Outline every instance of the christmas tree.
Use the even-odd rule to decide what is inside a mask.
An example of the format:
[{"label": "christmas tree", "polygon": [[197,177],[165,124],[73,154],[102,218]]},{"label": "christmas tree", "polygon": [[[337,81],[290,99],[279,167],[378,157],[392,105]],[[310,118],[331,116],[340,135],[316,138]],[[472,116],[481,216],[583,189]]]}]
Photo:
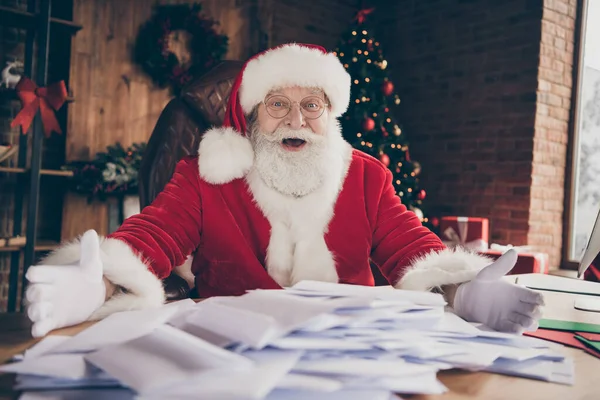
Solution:
[{"label": "christmas tree", "polygon": [[354,147],[377,158],[392,171],[395,190],[403,204],[417,215],[423,224],[433,229],[437,219],[430,220],[423,212],[423,202],[427,193],[419,187],[420,164],[410,158],[407,137],[393,115],[394,107],[399,107],[400,99],[389,76],[388,64],[384,56],[380,43],[373,37],[373,33],[364,20],[374,9],[366,9],[359,12],[349,30],[342,38],[335,52],[352,78],[352,99],[347,113],[341,118],[341,122],[345,139]]}]

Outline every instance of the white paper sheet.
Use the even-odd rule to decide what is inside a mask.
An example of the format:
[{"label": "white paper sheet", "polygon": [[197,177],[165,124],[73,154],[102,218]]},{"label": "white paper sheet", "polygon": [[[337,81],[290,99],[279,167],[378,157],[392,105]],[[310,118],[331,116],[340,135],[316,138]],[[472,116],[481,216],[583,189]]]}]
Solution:
[{"label": "white paper sheet", "polygon": [[343,388],[343,384],[340,380],[331,378],[297,373],[288,373],[278,382],[276,387],[279,389],[284,389],[301,390],[314,391],[331,392],[340,390]]},{"label": "white paper sheet", "polygon": [[267,400],[341,400],[401,400],[399,397],[388,391],[382,390],[342,390],[328,393],[296,390],[275,389],[266,399]]},{"label": "white paper sheet", "polygon": [[84,352],[94,351],[108,345],[120,343],[140,337],[148,334],[158,327],[162,325],[178,312],[178,307],[175,305],[167,305],[160,308],[115,313],[98,322],[69,339],[63,342],[52,349],[51,353],[56,354],[61,353]]},{"label": "white paper sheet", "polygon": [[164,325],[157,328],[150,334],[124,343],[104,347],[96,352],[86,355],[86,359],[120,381],[125,385],[141,393],[146,393],[191,379],[196,379],[201,373],[216,369],[230,372],[237,369],[247,369],[252,367],[254,363],[245,357],[220,348],[168,325]]},{"label": "white paper sheet", "polygon": [[0,372],[46,376],[50,377],[74,379],[84,378],[92,375],[93,371],[86,362],[82,354],[54,354],[37,357],[27,358],[22,361],[4,365],[0,365]]},{"label": "white paper sheet", "polygon": [[38,357],[42,355],[47,353],[57,346],[61,344],[70,338],[70,336],[52,335],[46,336],[40,341],[30,348],[25,351],[23,355],[24,358],[31,358]]},{"label": "white paper sheet", "polygon": [[94,390],[61,390],[41,392],[24,392],[18,400],[79,400],[83,399],[88,400],[132,400],[136,399],[135,394],[131,391],[127,389],[98,389]]}]

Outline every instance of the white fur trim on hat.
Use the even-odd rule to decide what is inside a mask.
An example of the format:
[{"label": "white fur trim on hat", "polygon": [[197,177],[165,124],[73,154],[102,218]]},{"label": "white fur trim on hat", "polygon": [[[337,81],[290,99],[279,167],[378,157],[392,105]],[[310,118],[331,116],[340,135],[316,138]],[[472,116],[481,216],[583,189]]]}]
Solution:
[{"label": "white fur trim on hat", "polygon": [[336,118],[340,116],[347,110],[350,100],[351,78],[337,57],[331,53],[324,53],[317,49],[305,47],[297,44],[289,44],[268,51],[249,62],[244,70],[239,95],[240,104],[245,113],[249,114],[256,105],[263,101],[267,94],[273,89],[293,86],[310,87],[315,87],[323,90],[331,102],[331,112]]},{"label": "white fur trim on hat", "polygon": [[458,284],[474,279],[478,272],[486,266],[494,262],[490,258],[458,248],[454,249],[447,249],[440,251],[434,251],[427,254],[416,259],[404,274],[395,287],[399,289],[416,290],[426,291],[446,285]]},{"label": "white fur trim on hat", "polygon": [[[97,310],[93,313],[89,320],[99,320],[115,312],[159,307],[165,302],[165,294],[161,280],[152,273],[145,264],[134,252],[128,244],[121,240],[101,237],[100,249],[104,276],[112,283],[124,289],[124,292],[118,292],[109,299]],[[40,264],[49,265],[64,265],[77,263],[80,257],[80,247],[79,238],[61,246],[45,258]]]},{"label": "white fur trim on hat", "polygon": [[254,153],[252,146],[248,138],[230,127],[223,127],[209,129],[203,136],[200,142],[198,153],[199,172],[201,177],[207,182],[213,184],[224,184],[236,179],[243,178],[253,165]]}]

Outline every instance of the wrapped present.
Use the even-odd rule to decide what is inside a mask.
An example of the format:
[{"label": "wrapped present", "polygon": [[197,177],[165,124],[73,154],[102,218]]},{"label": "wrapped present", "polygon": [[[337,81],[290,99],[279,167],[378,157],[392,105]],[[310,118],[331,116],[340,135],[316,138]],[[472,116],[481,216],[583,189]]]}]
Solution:
[{"label": "wrapped present", "polygon": [[442,240],[446,246],[454,248],[458,246],[475,251],[484,251],[488,249],[489,237],[489,220],[485,218],[450,216],[440,218],[440,229]]},{"label": "wrapped present", "polygon": [[512,270],[509,273],[510,275],[515,274],[538,273],[547,274],[549,273],[549,257],[547,253],[539,252],[535,252],[531,246],[518,246],[506,245],[492,244],[489,250],[480,253],[494,259],[498,259],[503,254],[510,249],[514,249],[518,254],[518,258],[516,263]]}]

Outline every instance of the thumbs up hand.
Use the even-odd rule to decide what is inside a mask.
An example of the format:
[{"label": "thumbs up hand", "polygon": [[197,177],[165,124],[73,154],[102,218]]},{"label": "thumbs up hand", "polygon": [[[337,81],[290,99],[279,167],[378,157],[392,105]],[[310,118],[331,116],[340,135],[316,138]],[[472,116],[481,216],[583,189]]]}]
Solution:
[{"label": "thumbs up hand", "polygon": [[105,301],[106,290],[103,278],[103,267],[100,255],[100,245],[97,233],[93,230],[89,230],[80,239],[80,259],[77,265],[42,265],[29,267],[25,278],[30,282],[26,291],[26,297],[28,304],[28,316],[33,323],[32,330],[32,337],[38,337],[45,336],[51,330],[80,323],[88,319]]},{"label": "thumbs up hand", "polygon": [[511,283],[501,279],[515,266],[518,256],[515,250],[509,250],[493,263],[482,269],[472,281],[462,284],[458,288],[455,295],[453,307],[456,313],[467,321],[483,323],[488,327],[498,331],[517,333],[536,330],[538,326],[538,321],[541,317],[541,308],[544,304],[543,297],[540,293]]}]

